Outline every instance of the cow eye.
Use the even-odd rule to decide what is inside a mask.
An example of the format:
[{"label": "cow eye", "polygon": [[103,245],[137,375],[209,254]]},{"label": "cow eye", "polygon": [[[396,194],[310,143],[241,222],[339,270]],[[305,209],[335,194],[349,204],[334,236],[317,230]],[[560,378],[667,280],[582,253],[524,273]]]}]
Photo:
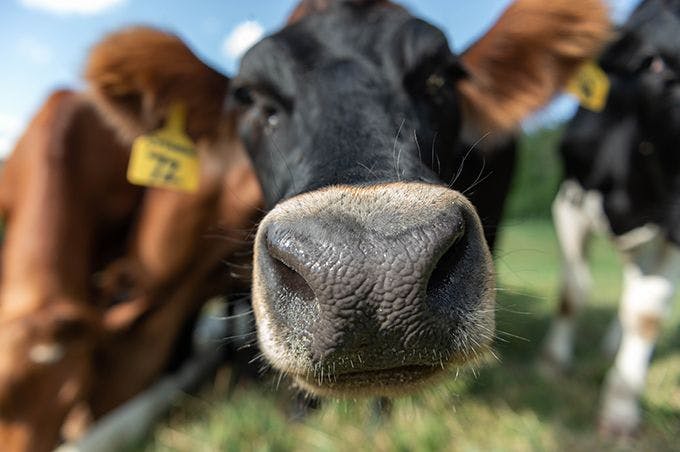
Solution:
[{"label": "cow eye", "polygon": [[426,80],[426,90],[431,96],[435,96],[439,91],[446,83],[446,81],[441,74],[437,73],[432,73]]},{"label": "cow eye", "polygon": [[270,134],[278,127],[281,121],[281,116],[279,108],[273,105],[269,104],[262,105],[261,111],[265,121],[265,133]]},{"label": "cow eye", "polygon": [[424,59],[404,76],[404,83],[408,90],[417,94],[425,94],[436,100],[446,95],[447,88],[453,87],[456,81],[467,76],[465,69],[455,57],[451,53],[439,54]]},{"label": "cow eye", "polygon": [[272,108],[266,108],[265,111],[265,115],[267,120],[267,124],[269,128],[273,128],[277,127],[280,121],[280,119],[279,114],[277,110]]},{"label": "cow eye", "polygon": [[240,104],[246,106],[252,105],[254,101],[252,93],[249,87],[240,87],[235,89],[233,93],[233,98]]},{"label": "cow eye", "polygon": [[650,55],[643,60],[640,65],[639,72],[646,71],[652,72],[657,74],[663,72],[666,67],[666,65],[662,57],[658,55]]},{"label": "cow eye", "polygon": [[666,64],[664,60],[659,56],[655,56],[657,57],[654,57],[649,65],[650,70],[653,72],[658,74],[662,72],[666,69]]}]

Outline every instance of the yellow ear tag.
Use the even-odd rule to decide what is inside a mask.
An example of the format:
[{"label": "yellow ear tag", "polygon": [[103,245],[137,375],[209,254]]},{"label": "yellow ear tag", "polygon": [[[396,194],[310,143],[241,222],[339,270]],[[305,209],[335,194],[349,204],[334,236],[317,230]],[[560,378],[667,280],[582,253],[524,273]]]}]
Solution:
[{"label": "yellow ear tag", "polygon": [[138,137],[133,144],[127,172],[127,178],[129,182],[136,185],[165,188],[189,192],[194,192],[198,189],[199,179],[199,165],[198,156],[193,141],[185,132],[186,112],[184,105],[178,103],[172,105],[168,118],[164,127],[154,132]]},{"label": "yellow ear tag", "polygon": [[610,82],[606,74],[596,63],[591,61],[582,65],[578,72],[569,82],[566,89],[568,92],[576,96],[579,101],[580,105],[587,109],[598,112],[604,109],[610,89]]}]

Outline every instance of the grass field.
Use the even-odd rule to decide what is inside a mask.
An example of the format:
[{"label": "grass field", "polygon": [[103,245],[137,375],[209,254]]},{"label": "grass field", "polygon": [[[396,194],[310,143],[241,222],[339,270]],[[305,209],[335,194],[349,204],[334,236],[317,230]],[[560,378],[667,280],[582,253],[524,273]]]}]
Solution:
[{"label": "grass field", "polygon": [[625,450],[680,450],[680,302],[675,304],[654,357],[644,401],[644,430],[633,442],[611,442],[598,438],[595,426],[599,389],[610,361],[599,353],[599,339],[615,311],[620,283],[619,263],[605,239],[598,239],[593,245],[595,288],[591,302],[580,319],[580,332],[576,348],[577,364],[569,375],[548,381],[538,373],[534,364],[555,303],[558,272],[557,250],[551,226],[547,221],[517,221],[504,225],[497,260],[499,279],[496,352],[501,362],[491,359],[472,368],[468,368],[441,387],[421,395],[396,401],[389,416],[377,416],[373,404],[367,401],[345,402],[329,401],[300,420],[291,415],[291,394],[283,382],[277,391],[275,383],[258,384],[245,381],[233,387],[223,383],[229,376],[229,368],[223,371],[214,387],[195,396],[188,396],[154,432],[149,442],[138,449],[146,451],[248,451],[317,451],[425,451],[448,450],[458,451]]}]

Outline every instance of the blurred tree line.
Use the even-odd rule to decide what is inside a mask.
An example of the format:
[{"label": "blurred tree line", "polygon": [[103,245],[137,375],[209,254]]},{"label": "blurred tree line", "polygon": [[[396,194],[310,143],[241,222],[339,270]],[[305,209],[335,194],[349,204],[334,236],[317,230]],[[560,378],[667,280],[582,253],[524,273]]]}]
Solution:
[{"label": "blurred tree line", "polygon": [[523,133],[519,140],[519,153],[516,170],[512,185],[511,192],[505,212],[505,218],[510,219],[541,218],[551,219],[550,207],[559,187],[562,175],[562,168],[557,150],[561,136],[564,130],[564,124],[559,124],[554,126],[541,128],[533,131]]}]

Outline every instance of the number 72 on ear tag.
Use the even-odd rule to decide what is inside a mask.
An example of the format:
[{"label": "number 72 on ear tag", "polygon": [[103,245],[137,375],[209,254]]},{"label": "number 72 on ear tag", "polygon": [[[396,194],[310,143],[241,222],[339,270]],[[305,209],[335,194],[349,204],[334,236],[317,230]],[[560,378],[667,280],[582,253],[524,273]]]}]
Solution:
[{"label": "number 72 on ear tag", "polygon": [[140,136],[133,144],[127,174],[128,181],[136,185],[165,188],[188,192],[194,192],[198,189],[199,179],[199,162],[197,153],[192,141],[184,132],[184,112],[182,106],[173,106],[166,125],[161,129],[147,135]]}]

